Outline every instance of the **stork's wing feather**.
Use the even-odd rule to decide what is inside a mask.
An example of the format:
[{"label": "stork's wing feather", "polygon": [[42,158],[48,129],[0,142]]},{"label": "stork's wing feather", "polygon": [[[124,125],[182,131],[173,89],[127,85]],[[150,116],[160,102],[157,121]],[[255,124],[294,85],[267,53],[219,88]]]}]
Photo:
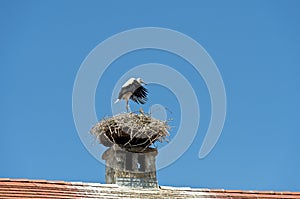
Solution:
[{"label": "stork's wing feather", "polygon": [[130,98],[135,102],[137,103],[144,104],[146,103],[147,99],[148,90],[142,86],[140,85],[134,92],[131,96]]},{"label": "stork's wing feather", "polygon": [[118,99],[122,99],[124,95],[126,95],[128,93],[134,94],[133,93],[141,86],[135,79],[132,83],[128,84],[126,83],[121,89],[119,93],[119,95]]}]

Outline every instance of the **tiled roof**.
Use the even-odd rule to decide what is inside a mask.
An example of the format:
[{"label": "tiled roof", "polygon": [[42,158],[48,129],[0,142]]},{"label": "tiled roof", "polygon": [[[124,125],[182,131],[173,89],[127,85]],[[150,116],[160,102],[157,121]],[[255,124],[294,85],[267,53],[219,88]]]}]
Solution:
[{"label": "tiled roof", "polygon": [[51,199],[62,198],[107,198],[111,199],[124,198],[243,198],[247,199],[258,198],[300,198],[300,192],[284,192],[262,191],[252,191],[230,190],[197,189],[191,188],[168,187],[164,186],[158,189],[133,189],[126,187],[122,187],[112,184],[89,183],[75,182],[54,181],[38,180],[16,179],[0,178],[0,199],[15,198],[21,198],[25,199],[30,198],[47,198]]}]

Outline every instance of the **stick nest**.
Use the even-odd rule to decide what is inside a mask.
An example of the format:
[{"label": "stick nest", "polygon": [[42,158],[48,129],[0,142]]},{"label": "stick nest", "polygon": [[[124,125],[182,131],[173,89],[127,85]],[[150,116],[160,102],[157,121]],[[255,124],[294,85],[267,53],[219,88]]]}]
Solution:
[{"label": "stick nest", "polygon": [[164,141],[168,141],[165,136],[169,136],[169,132],[170,128],[167,121],[163,121],[153,118],[149,115],[132,113],[123,113],[115,116],[103,119],[92,128],[90,132],[95,135],[99,142],[105,146],[109,147],[116,144],[123,148],[130,150],[141,151],[141,152],[157,141],[163,142]]}]

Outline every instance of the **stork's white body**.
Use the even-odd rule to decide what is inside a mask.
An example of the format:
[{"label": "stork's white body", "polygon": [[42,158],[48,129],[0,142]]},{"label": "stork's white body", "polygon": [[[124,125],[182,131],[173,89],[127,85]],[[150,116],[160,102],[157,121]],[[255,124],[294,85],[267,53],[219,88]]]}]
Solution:
[{"label": "stork's white body", "polygon": [[129,86],[130,84],[134,84],[132,83],[137,79],[133,78],[128,79],[130,80],[126,80],[128,81],[124,84],[123,84],[122,88]]}]

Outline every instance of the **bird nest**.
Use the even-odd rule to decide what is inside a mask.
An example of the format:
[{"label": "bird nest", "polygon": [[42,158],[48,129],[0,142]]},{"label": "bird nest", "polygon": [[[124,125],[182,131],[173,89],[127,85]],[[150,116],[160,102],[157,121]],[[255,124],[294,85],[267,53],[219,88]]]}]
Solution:
[{"label": "bird nest", "polygon": [[165,136],[169,136],[169,132],[170,128],[167,121],[162,121],[154,118],[149,115],[144,114],[128,113],[123,113],[115,116],[103,119],[98,123],[90,130],[91,134],[95,135],[99,142],[105,146],[109,147],[116,144],[125,149],[133,151],[139,151],[141,152],[157,141],[163,142],[164,141],[168,141]]}]

